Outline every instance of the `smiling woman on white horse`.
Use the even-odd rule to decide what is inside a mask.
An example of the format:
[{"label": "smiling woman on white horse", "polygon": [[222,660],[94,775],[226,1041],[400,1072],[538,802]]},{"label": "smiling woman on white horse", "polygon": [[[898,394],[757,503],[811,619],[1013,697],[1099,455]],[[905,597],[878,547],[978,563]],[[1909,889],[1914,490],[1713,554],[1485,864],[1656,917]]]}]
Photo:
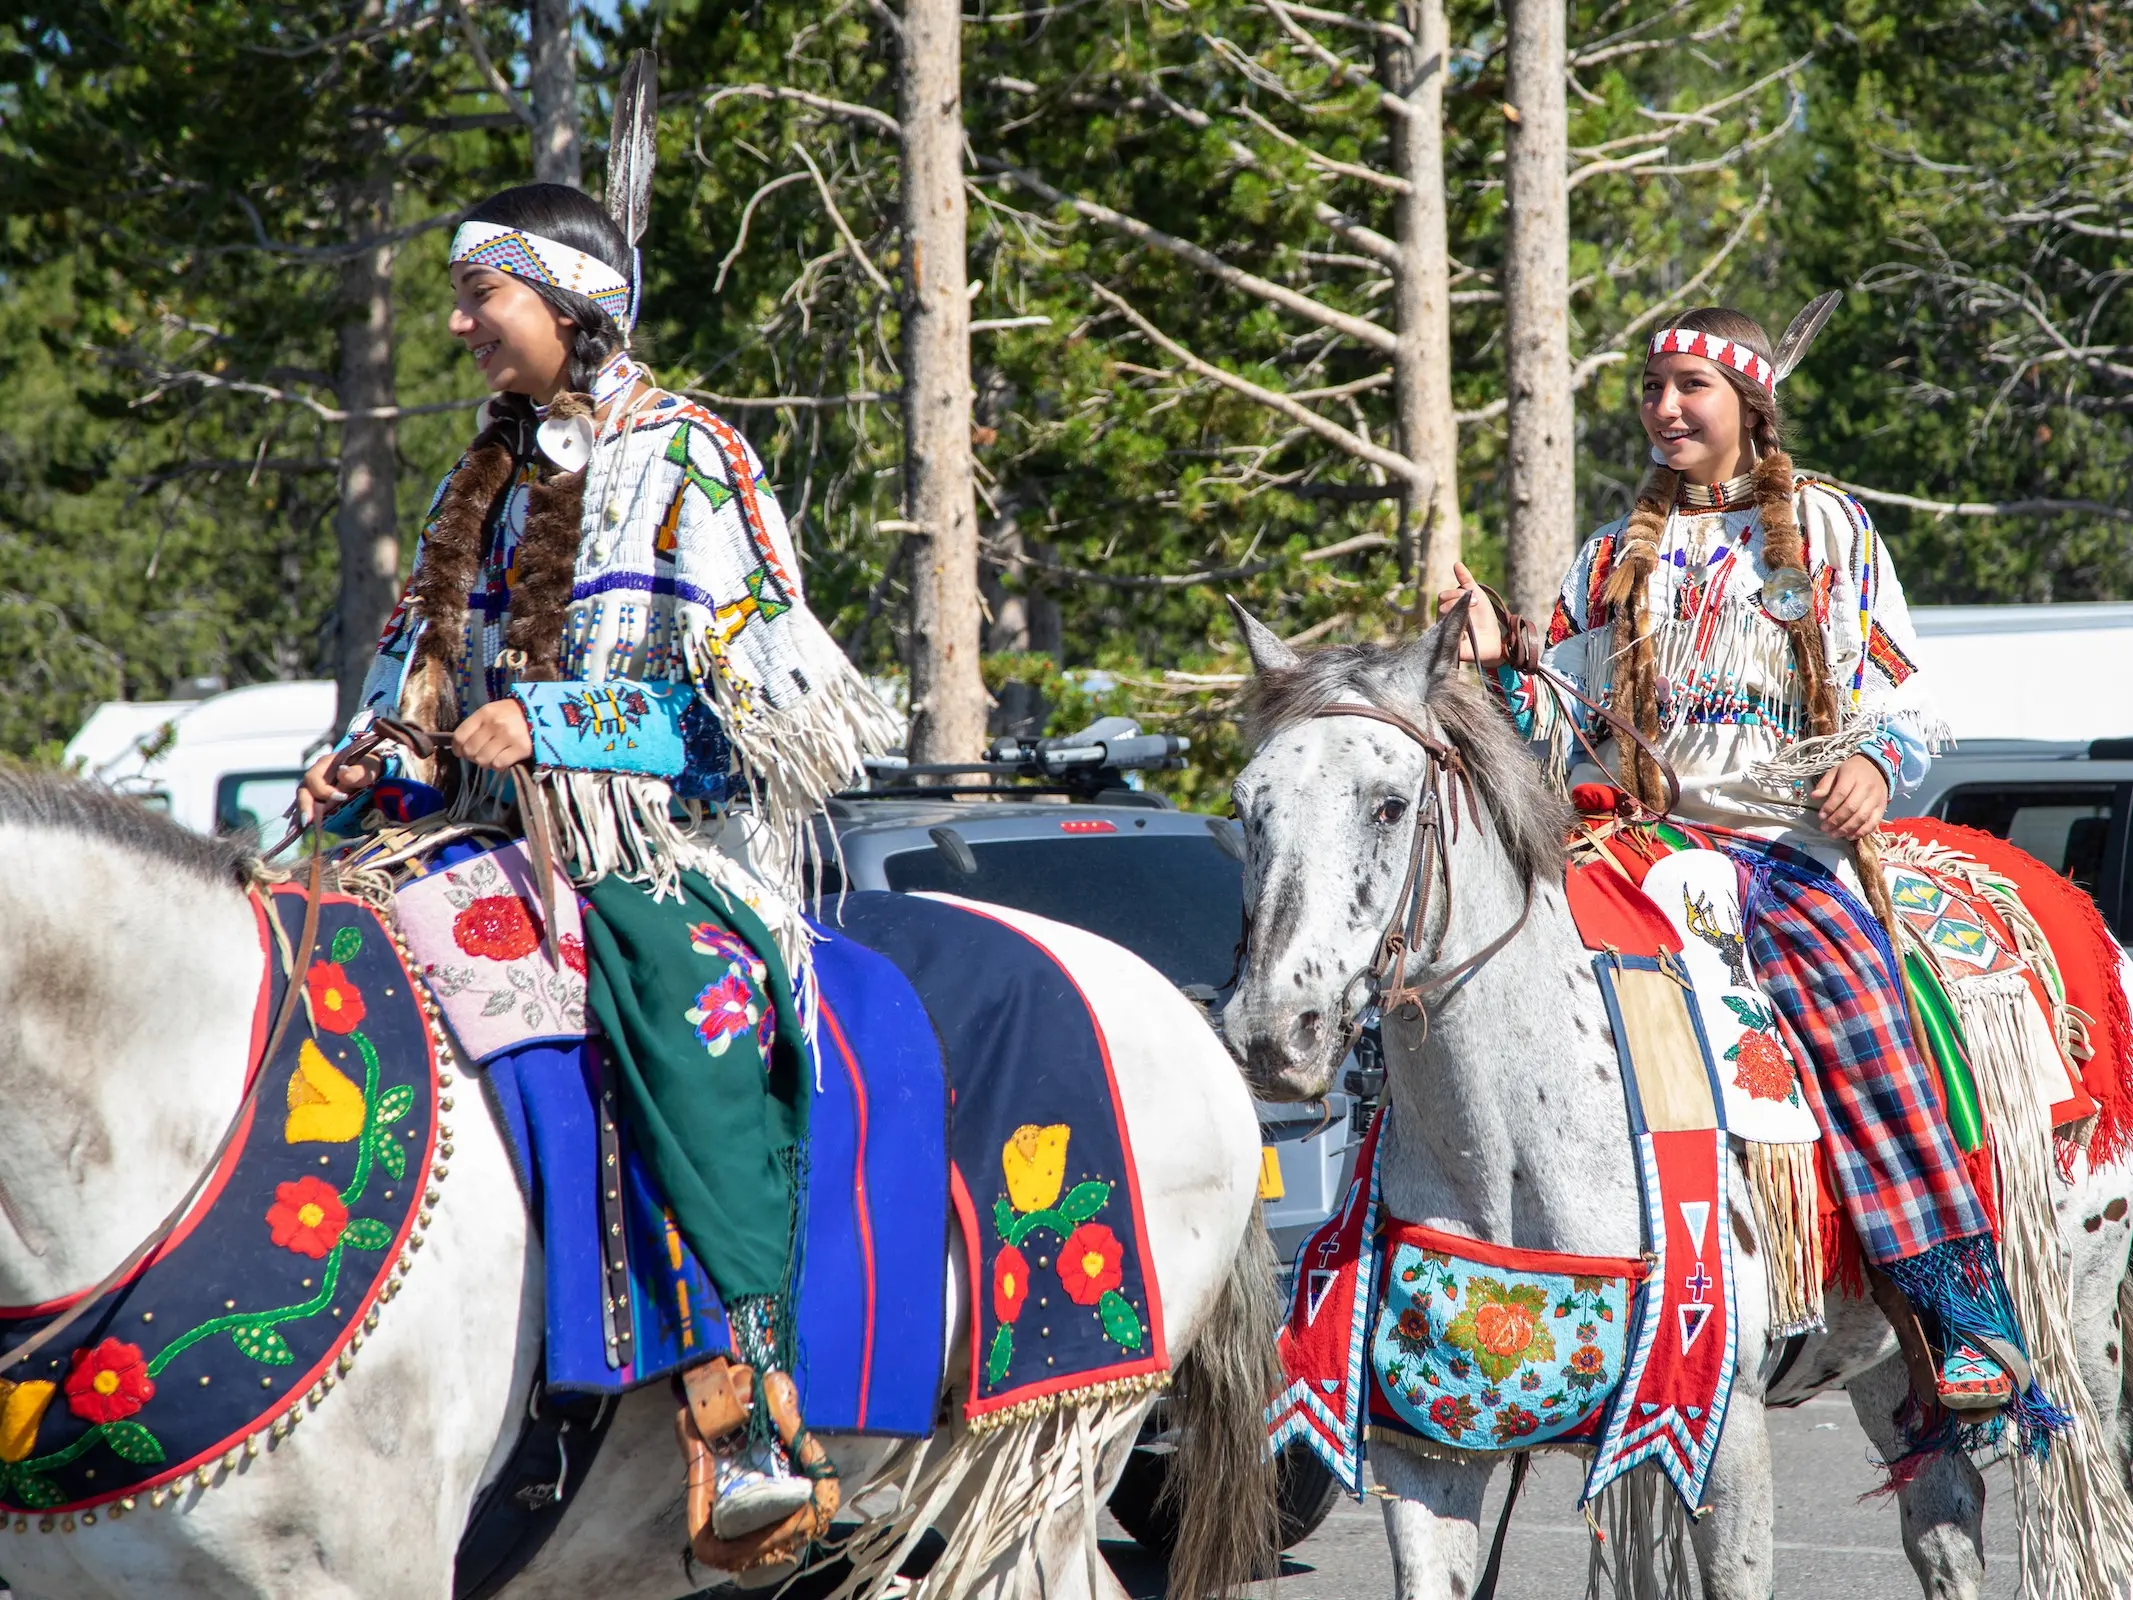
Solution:
[{"label": "smiling woman on white horse", "polygon": [[[590,1005],[617,1065],[631,1126],[685,1239],[719,1291],[750,1378],[730,1384],[724,1357],[686,1373],[692,1536],[705,1509],[718,1540],[739,1540],[806,1508],[821,1447],[800,1443],[791,1369],[795,1163],[806,1136],[807,1082],[789,973],[804,971],[807,939],[791,888],[809,819],[859,772],[863,752],[891,742],[894,726],[804,602],[794,544],[757,456],[729,424],[661,388],[628,351],[643,292],[635,245],[649,194],[649,121],[609,185],[616,218],[578,190],[544,183],[505,190],[473,208],[452,241],[450,325],[492,390],[477,437],[437,489],[403,601],[386,626],[351,739],[381,714],[445,733],[457,763],[328,753],[304,777],[306,810],[342,808],[364,792],[397,822],[435,811],[541,832],[584,896]],[[690,832],[675,812],[729,796],[752,794],[754,875]]]},{"label": "smiling woman on white horse", "polygon": [[[1916,1311],[1936,1354],[1935,1385],[1942,1405],[1974,1414],[2011,1404],[2024,1425],[2052,1426],[2057,1416],[2034,1388],[1985,1211],[1940,1109],[1932,1064],[1913,1032],[1901,982],[1866,904],[1886,902],[1871,839],[1894,794],[1915,789],[1944,733],[1911,658],[1913,633],[1895,571],[1862,506],[1834,484],[1794,475],[1775,389],[1835,303],[1832,295],[1805,312],[1778,350],[1755,320],[1725,307],[1693,310],[1651,339],[1641,385],[1641,417],[1653,459],[1631,513],[1590,536],[1565,580],[1540,649],[1524,622],[1471,606],[1477,649],[1522,731],[1567,755],[1570,713],[1533,678],[1536,663],[1630,721],[1680,780],[1673,815],[1769,850],[1757,872],[1747,940],[1758,974],[1805,1057],[1807,1093],[1827,1139],[1836,1189],[1862,1245],[1875,1295],[1918,1357]],[[1665,778],[1646,752],[1624,751],[1596,721],[1586,728],[1629,801],[1653,813],[1666,808]],[[1439,606],[1449,610],[1473,585],[1463,567]]]}]

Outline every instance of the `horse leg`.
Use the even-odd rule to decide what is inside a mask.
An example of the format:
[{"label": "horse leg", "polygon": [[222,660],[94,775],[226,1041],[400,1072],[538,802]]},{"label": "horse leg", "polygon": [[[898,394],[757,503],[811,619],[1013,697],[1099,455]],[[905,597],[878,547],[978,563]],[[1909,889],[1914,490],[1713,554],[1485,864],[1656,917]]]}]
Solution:
[{"label": "horse leg", "polygon": [[1764,1405],[1759,1395],[1736,1394],[1726,1415],[1720,1441],[1703,1494],[1710,1511],[1689,1524],[1690,1541],[1698,1563],[1705,1600],[1768,1600],[1773,1586],[1773,1482]]},{"label": "horse leg", "polygon": [[1373,1465],[1380,1484],[1396,1498],[1386,1500],[1385,1517],[1393,1562],[1395,1600],[1440,1600],[1469,1594],[1478,1575],[1479,1521],[1491,1468],[1430,1458],[1388,1447],[1373,1454]]},{"label": "horse leg", "polygon": [[[1926,1594],[1937,1600],[1977,1600],[1984,1579],[1983,1522],[1985,1491],[1981,1475],[1965,1453],[1951,1450],[1934,1455],[1898,1494],[1902,1543]],[[1896,1418],[1911,1390],[1908,1370],[1900,1356],[1893,1356],[1849,1380],[1847,1387],[1857,1419],[1883,1460],[1894,1459],[1906,1445]]]}]

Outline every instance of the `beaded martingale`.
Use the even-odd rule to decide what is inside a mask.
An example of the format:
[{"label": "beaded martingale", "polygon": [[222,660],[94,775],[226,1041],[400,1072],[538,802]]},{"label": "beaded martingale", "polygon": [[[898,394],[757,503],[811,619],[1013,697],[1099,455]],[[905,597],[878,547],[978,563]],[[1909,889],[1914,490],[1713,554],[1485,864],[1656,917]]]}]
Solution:
[{"label": "beaded martingale", "polygon": [[[304,974],[283,974],[305,897],[288,885],[261,892],[260,938],[270,953],[253,1031],[256,1052],[288,981],[304,982],[311,1026],[293,1029],[277,1057],[259,1068],[271,1076],[249,1126],[173,1237],[81,1321],[82,1339],[0,1382],[0,1511],[16,1532],[70,1533],[228,1481],[245,1461],[277,1446],[345,1378],[420,1249],[450,1163],[451,1056],[434,1009],[395,939],[364,902],[334,893],[323,898],[317,954]],[[0,1347],[17,1346],[74,1304],[0,1309]]]}]

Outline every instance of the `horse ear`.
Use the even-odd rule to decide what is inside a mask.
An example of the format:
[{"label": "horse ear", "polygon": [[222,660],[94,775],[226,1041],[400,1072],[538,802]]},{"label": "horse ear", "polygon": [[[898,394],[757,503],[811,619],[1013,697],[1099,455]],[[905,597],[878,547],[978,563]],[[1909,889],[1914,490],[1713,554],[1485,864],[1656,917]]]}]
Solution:
[{"label": "horse ear", "polygon": [[1225,596],[1256,672],[1264,673],[1271,670],[1291,668],[1301,664],[1300,656],[1261,622],[1250,614],[1234,597]]},{"label": "horse ear", "polygon": [[1436,623],[1403,648],[1392,665],[1390,687],[1414,704],[1425,703],[1441,682],[1456,669],[1465,632],[1467,611],[1473,597],[1470,592],[1462,592]]}]

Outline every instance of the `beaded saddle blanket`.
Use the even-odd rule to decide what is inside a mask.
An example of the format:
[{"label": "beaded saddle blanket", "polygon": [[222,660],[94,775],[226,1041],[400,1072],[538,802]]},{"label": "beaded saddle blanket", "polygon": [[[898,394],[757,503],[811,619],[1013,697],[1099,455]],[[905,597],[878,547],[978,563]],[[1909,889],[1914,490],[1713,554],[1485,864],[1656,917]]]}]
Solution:
[{"label": "beaded saddle blanket", "polygon": [[[936,1424],[947,1228],[952,1214],[968,1248],[973,1347],[966,1419],[981,1425],[1103,1386],[1160,1384],[1168,1366],[1136,1175],[1102,1029],[1036,925],[986,907],[925,897],[854,892],[823,908],[813,959],[820,999],[795,1294],[798,1387],[811,1428],[926,1436]],[[451,845],[401,898],[402,921],[455,1038],[488,1075],[525,1188],[541,1222],[547,1275],[548,1386],[617,1394],[730,1348],[716,1292],[675,1228],[625,1125],[613,1130],[604,1053],[586,1028],[580,923],[570,895],[557,896],[559,968],[548,960],[522,845],[482,853]]]},{"label": "beaded saddle blanket", "polygon": [[[438,1112],[453,1105],[424,1002],[393,936],[363,902],[330,893],[323,898],[314,959],[303,974],[304,1011],[270,1062],[262,1096],[199,1200],[166,1242],[76,1324],[72,1338],[0,1383],[0,1510],[13,1514],[16,1528],[70,1529],[162,1501],[187,1476],[206,1489],[285,1437],[340,1382],[415,1258],[452,1149]],[[280,1004],[305,909],[301,888],[283,885],[254,898],[266,968],[252,1031],[256,1053]],[[0,1308],[0,1352],[19,1345],[74,1304]]]}]

